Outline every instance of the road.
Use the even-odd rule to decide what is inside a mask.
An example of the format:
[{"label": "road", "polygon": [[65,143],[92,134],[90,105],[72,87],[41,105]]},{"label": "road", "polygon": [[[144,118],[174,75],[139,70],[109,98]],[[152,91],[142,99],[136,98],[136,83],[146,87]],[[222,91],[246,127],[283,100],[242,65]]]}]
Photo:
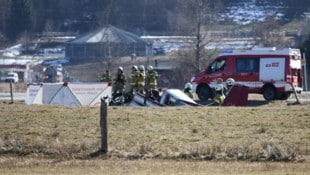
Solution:
[{"label": "road", "polygon": [[[13,100],[16,101],[16,100],[19,101],[24,101],[26,98],[26,93],[13,93]],[[0,100],[6,100],[4,101],[8,100],[11,100],[11,94],[9,93],[0,93]]]},{"label": "road", "polygon": [[[304,91],[299,94],[297,94],[297,95],[299,99],[301,104],[310,104],[310,91]],[[294,94],[291,94],[287,101],[289,103],[293,103],[297,101],[297,100]]]}]

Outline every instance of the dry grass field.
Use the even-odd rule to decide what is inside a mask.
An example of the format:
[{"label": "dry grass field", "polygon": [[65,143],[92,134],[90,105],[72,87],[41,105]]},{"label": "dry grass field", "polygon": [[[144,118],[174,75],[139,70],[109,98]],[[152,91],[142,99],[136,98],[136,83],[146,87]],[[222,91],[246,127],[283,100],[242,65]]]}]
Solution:
[{"label": "dry grass field", "polygon": [[309,105],[288,105],[284,102],[278,101],[267,104],[262,102],[260,106],[238,107],[165,107],[160,108],[128,107],[108,107],[108,140],[109,150],[106,155],[93,156],[100,148],[101,141],[99,120],[100,107],[93,107],[37,106],[37,105],[28,106],[19,101],[12,105],[7,102],[0,102],[0,174],[154,174],[254,174],[310,174],[310,110]]}]

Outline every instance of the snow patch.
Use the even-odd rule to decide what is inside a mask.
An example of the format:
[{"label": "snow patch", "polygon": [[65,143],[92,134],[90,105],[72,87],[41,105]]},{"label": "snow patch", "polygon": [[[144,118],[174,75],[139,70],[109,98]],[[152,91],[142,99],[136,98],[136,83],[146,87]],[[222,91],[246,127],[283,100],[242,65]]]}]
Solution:
[{"label": "snow patch", "polygon": [[266,17],[266,16],[270,15],[275,16],[276,19],[280,19],[285,15],[279,11],[284,8],[282,3],[278,3],[280,4],[273,4],[270,2],[266,1],[260,4],[257,3],[256,0],[251,0],[249,1],[243,1],[232,5],[228,7],[226,11],[220,14],[220,21],[225,21],[230,20],[238,24],[243,25],[249,24],[253,22],[260,21],[264,21]]}]

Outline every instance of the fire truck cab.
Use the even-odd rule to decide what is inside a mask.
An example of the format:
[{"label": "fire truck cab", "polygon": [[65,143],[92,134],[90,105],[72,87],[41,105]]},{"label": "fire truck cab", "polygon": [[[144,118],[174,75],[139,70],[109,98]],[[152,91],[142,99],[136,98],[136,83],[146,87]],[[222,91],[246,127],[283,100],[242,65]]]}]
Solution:
[{"label": "fire truck cab", "polygon": [[214,88],[216,84],[216,79],[221,78],[225,81],[229,78],[233,78],[236,83],[250,87],[249,88],[249,93],[257,93],[262,94],[266,101],[278,99],[286,100],[293,91],[293,85],[296,91],[302,91],[302,75],[301,54],[299,49],[288,48],[277,50],[274,48],[255,48],[251,50],[226,50],[221,52],[209,65],[205,70],[192,77],[193,91],[196,92],[200,100],[206,100],[214,97]]}]

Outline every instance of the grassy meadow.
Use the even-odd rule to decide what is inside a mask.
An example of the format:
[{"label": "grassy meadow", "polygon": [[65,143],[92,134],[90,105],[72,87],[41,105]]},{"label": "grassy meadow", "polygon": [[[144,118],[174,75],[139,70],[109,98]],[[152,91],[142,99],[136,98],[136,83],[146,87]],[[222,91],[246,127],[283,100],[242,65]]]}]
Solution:
[{"label": "grassy meadow", "polygon": [[310,110],[309,105],[287,105],[283,102],[276,101],[271,103],[258,106],[242,107],[169,107],[155,108],[115,106],[108,107],[108,151],[107,155],[93,156],[100,148],[101,138],[99,121],[100,107],[79,107],[24,105],[21,101],[11,105],[6,102],[0,102],[0,174],[118,174],[270,174],[310,174]]}]

